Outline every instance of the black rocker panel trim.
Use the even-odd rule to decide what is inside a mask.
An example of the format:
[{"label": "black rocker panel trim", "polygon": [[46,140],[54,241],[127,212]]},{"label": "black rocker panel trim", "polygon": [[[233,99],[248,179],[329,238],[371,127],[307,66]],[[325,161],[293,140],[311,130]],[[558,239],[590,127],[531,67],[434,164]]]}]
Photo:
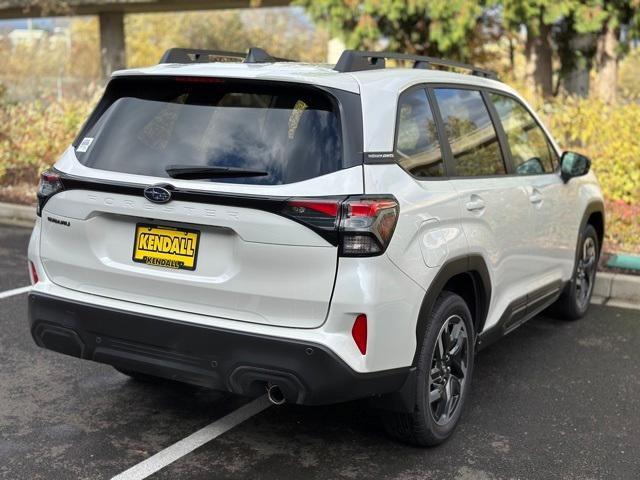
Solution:
[{"label": "black rocker panel trim", "polygon": [[564,282],[559,281],[555,281],[518,298],[511,302],[507,307],[498,321],[495,326],[481,333],[478,338],[477,345],[477,351],[480,351],[522,325],[551,305],[558,299],[561,294],[564,287]]}]

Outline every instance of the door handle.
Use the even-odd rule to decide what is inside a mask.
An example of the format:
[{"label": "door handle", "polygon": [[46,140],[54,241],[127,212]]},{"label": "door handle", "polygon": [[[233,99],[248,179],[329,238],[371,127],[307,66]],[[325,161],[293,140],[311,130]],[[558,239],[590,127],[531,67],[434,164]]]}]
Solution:
[{"label": "door handle", "polygon": [[484,210],[485,206],[485,202],[479,197],[475,195],[472,195],[470,201],[469,201],[465,204],[465,208],[469,211],[479,211]]},{"label": "door handle", "polygon": [[534,188],[529,196],[529,199],[532,204],[537,205],[543,202],[543,197],[540,191]]}]

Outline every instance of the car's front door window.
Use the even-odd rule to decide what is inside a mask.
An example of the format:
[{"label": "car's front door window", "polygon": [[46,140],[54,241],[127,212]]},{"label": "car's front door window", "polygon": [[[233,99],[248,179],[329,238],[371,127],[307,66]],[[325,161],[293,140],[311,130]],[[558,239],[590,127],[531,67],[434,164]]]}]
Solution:
[{"label": "car's front door window", "polygon": [[542,129],[531,115],[520,103],[513,99],[499,94],[491,93],[490,98],[499,116],[508,141],[514,168],[516,174],[523,175],[551,173],[557,168],[557,156],[553,148],[549,143]]}]

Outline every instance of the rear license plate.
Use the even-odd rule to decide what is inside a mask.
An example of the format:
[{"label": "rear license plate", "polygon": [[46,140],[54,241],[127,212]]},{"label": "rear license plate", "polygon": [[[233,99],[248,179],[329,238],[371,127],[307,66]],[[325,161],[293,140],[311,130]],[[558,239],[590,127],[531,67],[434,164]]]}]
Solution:
[{"label": "rear license plate", "polygon": [[199,231],[186,229],[151,225],[138,223],[136,228],[132,261],[146,264],[175,269],[195,270],[200,233]]}]

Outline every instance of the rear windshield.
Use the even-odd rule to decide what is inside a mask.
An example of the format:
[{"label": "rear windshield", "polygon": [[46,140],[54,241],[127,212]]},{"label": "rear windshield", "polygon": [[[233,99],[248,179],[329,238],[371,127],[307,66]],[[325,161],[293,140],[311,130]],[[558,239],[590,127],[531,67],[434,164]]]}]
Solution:
[{"label": "rear windshield", "polygon": [[267,175],[227,178],[211,177],[210,181],[274,185],[297,182],[336,171],[343,167],[343,146],[339,114],[335,99],[319,89],[266,82],[250,82],[224,79],[193,77],[189,78],[117,79],[111,82],[103,99],[74,144],[79,161],[86,166],[98,169],[168,178],[167,167],[228,167],[265,172]]}]

